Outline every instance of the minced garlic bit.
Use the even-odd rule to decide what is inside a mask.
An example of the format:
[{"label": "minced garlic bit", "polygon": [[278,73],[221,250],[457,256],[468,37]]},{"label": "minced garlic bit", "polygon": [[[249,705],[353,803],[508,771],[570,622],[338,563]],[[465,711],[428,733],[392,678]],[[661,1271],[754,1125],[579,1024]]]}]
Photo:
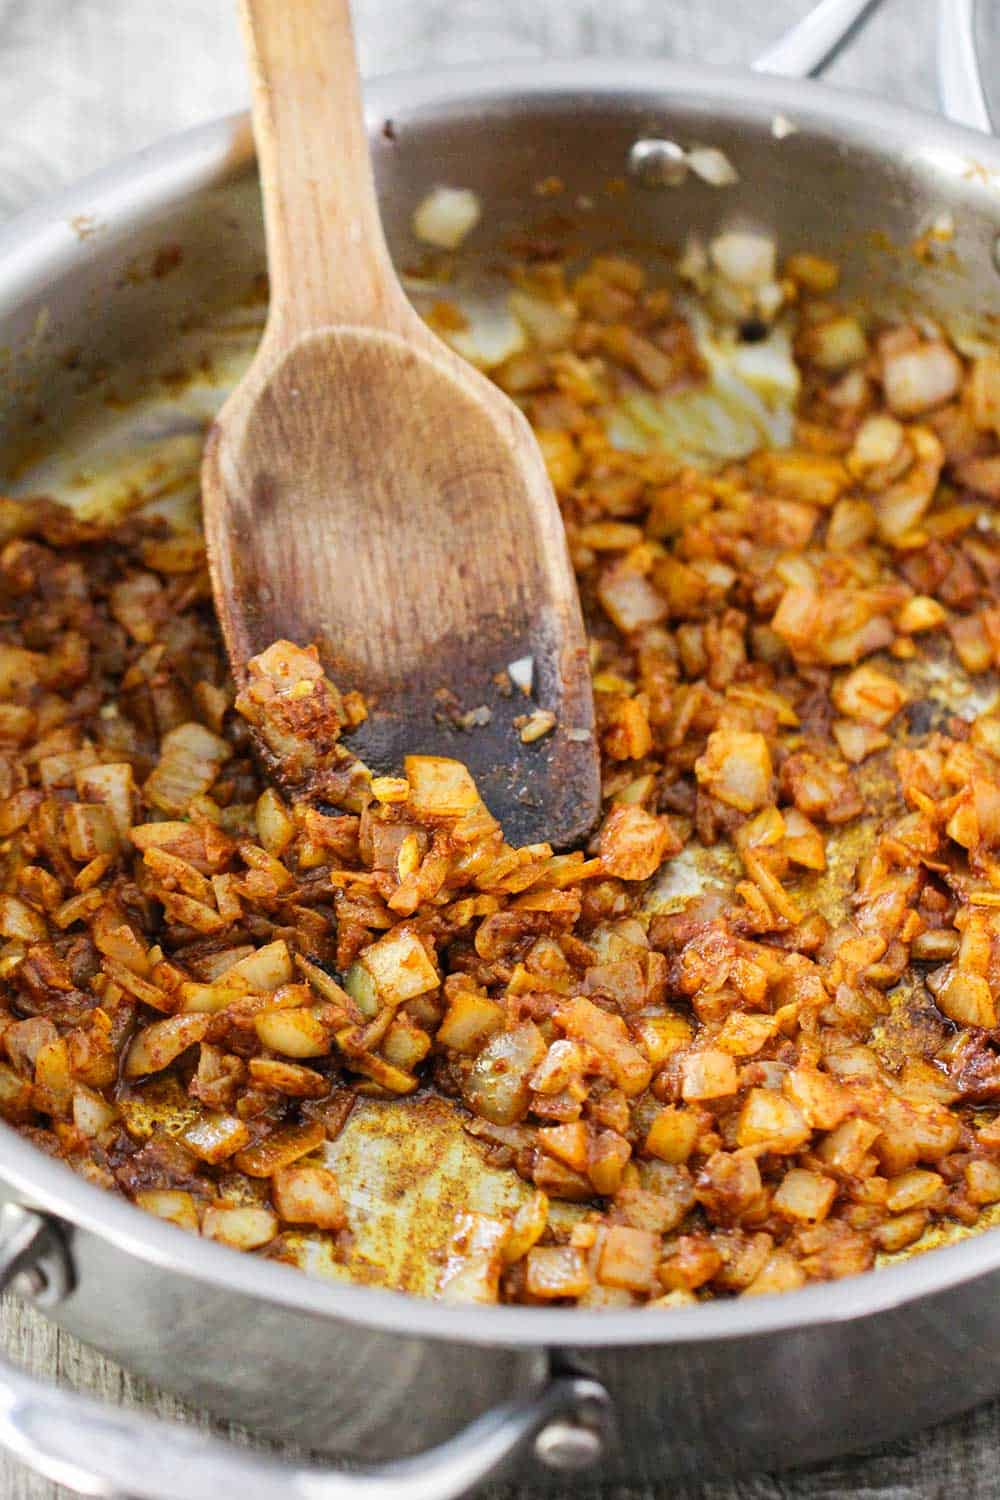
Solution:
[{"label": "minced garlic bit", "polygon": [[[676,1307],[704,1298],[771,1293],[857,1272],[1000,1203],[1000,715],[995,706],[1000,650],[1000,351],[957,349],[931,324],[885,325],[836,304],[837,265],[801,250],[781,265],[771,242],[738,231],[684,257],[688,280],[740,316],[786,297],[801,385],[793,446],[693,470],[652,445],[630,452],[612,430],[622,404],[699,390],[709,376],[673,291],[624,255],[603,255],[574,274],[542,252],[516,267],[517,290],[532,306],[525,344],[495,371],[535,428],[561,507],[587,621],[605,803],[587,849],[511,848],[461,760],[420,754],[377,777],[351,753],[350,731],[368,712],[361,694],[337,689],[315,647],[279,640],[253,660],[236,695],[213,620],[201,538],[137,516],[116,525],[84,522],[50,501],[0,500],[0,1117],[81,1174],[171,1223],[248,1253],[287,1254],[287,1233],[325,1236],[349,1271],[353,1205],[324,1158],[361,1092],[392,1098],[434,1088],[513,1187],[511,1208],[483,1214],[472,1191],[437,1251],[445,1300]],[[483,704],[447,721],[469,728],[500,698],[533,687],[527,657],[482,685]],[[555,728],[555,715],[538,709],[515,722],[528,743]],[[649,913],[646,882],[662,874],[668,907]]]},{"label": "minced garlic bit", "polygon": [[519,730],[520,739],[524,743],[533,743],[552,731],[556,724],[556,716],[552,711],[539,709],[526,716],[521,716],[514,720]]},{"label": "minced garlic bit", "polygon": [[533,688],[534,668],[534,660],[532,656],[525,656],[509,663],[507,669],[510,680],[524,695],[530,696]]},{"label": "minced garlic bit", "polygon": [[446,250],[456,250],[479,221],[481,214],[480,200],[473,191],[438,185],[425,197],[414,212],[412,224],[414,236],[424,244]]},{"label": "minced garlic bit", "polygon": [[458,727],[467,730],[483,727],[492,721],[492,711],[488,705],[482,704],[458,715],[456,722]]},{"label": "minced garlic bit", "polygon": [[703,181],[714,187],[721,187],[733,185],[739,181],[739,175],[728,156],[722,150],[712,147],[696,146],[689,149],[686,154],[686,161],[692,172]]},{"label": "minced garlic bit", "polygon": [[776,246],[771,237],[746,231],[733,230],[716,236],[709,246],[710,258],[720,273],[737,286],[757,288],[774,282]]}]

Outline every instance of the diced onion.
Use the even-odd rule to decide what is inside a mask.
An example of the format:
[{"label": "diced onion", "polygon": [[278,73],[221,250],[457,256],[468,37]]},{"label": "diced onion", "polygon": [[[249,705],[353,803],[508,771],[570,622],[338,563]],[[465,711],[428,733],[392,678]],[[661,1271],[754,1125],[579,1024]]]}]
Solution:
[{"label": "diced onion", "polygon": [[479,221],[482,212],[479,197],[471,190],[437,186],[425,197],[414,212],[412,226],[415,237],[423,243],[446,250],[456,250]]},{"label": "diced onion", "polygon": [[699,146],[688,149],[686,156],[687,163],[693,173],[703,181],[714,187],[720,187],[736,184],[739,180],[739,174],[726,154],[718,148]]},{"label": "diced onion", "polygon": [[776,245],[772,237],[745,231],[732,230],[719,235],[709,244],[709,255],[716,269],[729,281],[740,287],[757,288],[775,281],[776,267]]}]

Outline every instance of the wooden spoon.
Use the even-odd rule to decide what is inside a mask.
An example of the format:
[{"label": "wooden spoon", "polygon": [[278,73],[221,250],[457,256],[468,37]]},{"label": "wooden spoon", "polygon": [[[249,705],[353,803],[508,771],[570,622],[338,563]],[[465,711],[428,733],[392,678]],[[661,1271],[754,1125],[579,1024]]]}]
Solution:
[{"label": "wooden spoon", "polygon": [[[240,0],[254,83],[254,124],[266,220],[272,304],[255,363],[225,405],[206,445],[202,476],[205,523],[216,606],[237,683],[245,680],[247,661],[277,639],[316,645],[337,686],[364,692],[370,716],[347,743],[377,773],[399,772],[405,751],[448,755],[465,761],[510,840],[570,845],[587,835],[599,810],[599,778],[586,638],[558,508],[535,440],[523,416],[501,392],[435,338],[411,307],[394,274],[379,221],[347,0]],[[497,681],[510,662],[532,658],[532,696]],[[550,710],[556,725],[540,739],[526,744],[515,719]],[[478,728],[455,730],[454,716],[485,706],[492,717]]]}]

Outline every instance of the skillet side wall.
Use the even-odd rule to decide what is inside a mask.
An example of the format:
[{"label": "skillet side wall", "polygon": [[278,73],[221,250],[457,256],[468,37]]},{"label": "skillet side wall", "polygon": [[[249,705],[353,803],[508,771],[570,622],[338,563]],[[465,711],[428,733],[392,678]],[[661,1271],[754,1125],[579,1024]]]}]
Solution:
[{"label": "skillet side wall", "polygon": [[308,1449],[371,1461],[415,1454],[457,1433],[498,1402],[543,1383],[547,1363],[542,1351],[489,1349],[360,1327],[324,1315],[276,1305],[239,1291],[211,1287],[187,1273],[183,1231],[177,1231],[177,1263],[167,1273],[87,1230],[73,1230],[69,1247],[78,1286],[51,1316],[63,1327],[136,1372],[178,1394],[196,1408],[238,1422],[258,1434]]},{"label": "skillet side wall", "polygon": [[[783,252],[809,247],[843,259],[847,295],[863,287],[870,306],[914,305],[996,332],[1000,286],[991,255],[1000,219],[1000,156],[993,145],[923,118],[813,88],[694,69],[637,64],[511,68],[501,96],[487,78],[392,80],[372,94],[373,139],[389,239],[401,266],[418,256],[407,230],[413,208],[436,182],[472,187],[484,198],[484,219],[470,241],[470,254],[488,268],[515,230],[566,235],[574,251],[615,246],[681,245],[689,229],[707,238],[724,226],[757,227],[777,235]],[[247,300],[263,267],[262,238],[245,121],[183,138],[64,196],[58,217],[41,210],[0,234],[0,450],[12,477],[30,491],[30,457],[101,420],[109,397],[120,397],[169,362],[178,338],[196,339],[202,318]],[[177,1234],[176,1267],[165,1270],[79,1229],[72,1246],[80,1286],[55,1314],[61,1325],[198,1406],[311,1448],[375,1459],[417,1452],[464,1426],[475,1414],[542,1377],[541,1349],[482,1347],[345,1324],[321,1309],[283,1307],[195,1277],[189,1268],[200,1247]],[[629,1347],[626,1317],[611,1315],[618,1347],[575,1351],[577,1363],[608,1381],[624,1439],[610,1474],[653,1478],[677,1468],[701,1473],[813,1461],[941,1419],[1000,1389],[1000,1272],[994,1271],[908,1306],[853,1320],[707,1342]],[[721,146],[740,171],[740,184],[720,191],[692,179],[679,189],[621,191],[628,147],[639,135]],[[947,209],[956,232],[937,266],[925,267],[906,248]],[[57,1166],[38,1155],[36,1200],[58,1199]],[[532,185],[554,174],[566,185],[557,199],[533,196]],[[798,126],[781,140],[772,133],[778,114]],[[830,1299],[842,1320],[847,1286]]]}]

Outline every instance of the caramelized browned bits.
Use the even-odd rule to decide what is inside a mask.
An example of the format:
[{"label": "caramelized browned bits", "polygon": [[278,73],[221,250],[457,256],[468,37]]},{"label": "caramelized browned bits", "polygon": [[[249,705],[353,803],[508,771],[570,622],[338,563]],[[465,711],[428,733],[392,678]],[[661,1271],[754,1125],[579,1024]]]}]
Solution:
[{"label": "caramelized browned bits", "polygon": [[[757,241],[686,258],[711,306],[766,333],[784,298],[794,299],[799,393],[791,444],[696,468],[649,441],[623,445],[614,414],[710,388],[698,337],[674,298],[625,257],[602,257],[570,282],[555,263],[515,270],[525,345],[494,372],[534,423],[559,497],[589,625],[606,809],[589,849],[510,848],[460,761],[418,755],[376,778],[349,751],[365,703],[337,689],[310,643],[274,642],[235,696],[212,617],[201,538],[149,520],[86,524],[49,501],[0,503],[0,977],[0,1116],[88,1177],[175,1224],[252,1252],[292,1232],[323,1235],[349,1260],[352,1205],[327,1157],[360,1095],[402,1096],[436,1084],[490,1164],[510,1174],[512,1207],[487,1214],[462,1206],[440,1257],[443,1298],[667,1307],[698,1297],[762,1294],[861,1271],[951,1220],[967,1226],[1000,1198],[1000,1050],[1000,716],[988,707],[1000,658],[1000,558],[992,506],[1000,494],[1000,354],[965,356],[923,328],[865,326],[835,305],[836,266],[796,254],[779,275]],[[500,678],[526,697],[518,731],[542,750],[551,723],[532,704],[530,660]],[[171,1130],[148,1101],[172,1100]]]}]

